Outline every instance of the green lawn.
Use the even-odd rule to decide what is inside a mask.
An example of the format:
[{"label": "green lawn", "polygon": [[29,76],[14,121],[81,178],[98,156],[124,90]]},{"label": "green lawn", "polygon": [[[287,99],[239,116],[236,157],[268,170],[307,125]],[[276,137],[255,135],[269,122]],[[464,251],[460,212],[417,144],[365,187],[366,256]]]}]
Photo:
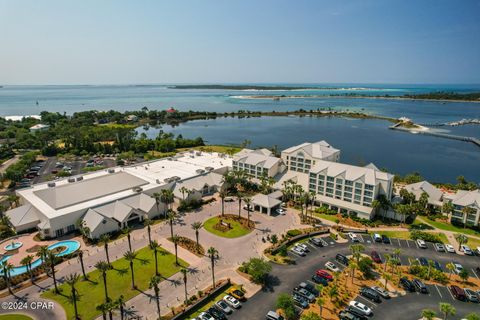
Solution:
[{"label": "green lawn", "polygon": [[207,303],[200,308],[196,310],[193,311],[193,313],[189,314],[189,319],[194,319],[199,316],[201,312],[203,312],[207,310],[215,303],[220,300],[227,294],[229,290],[233,287],[237,288],[237,286],[231,285],[227,287],[222,291],[213,297],[211,297]]},{"label": "green lawn", "polygon": [[[139,254],[134,262],[135,280],[136,284],[139,290],[131,290],[131,278],[129,262],[122,258],[116,261],[112,262],[113,269],[107,273],[107,280],[109,297],[115,300],[122,294],[126,301],[139,294],[141,290],[146,290],[151,277],[155,274],[155,264],[153,251],[148,246],[136,252]],[[82,319],[93,319],[101,314],[96,310],[96,306],[104,302],[104,292],[103,279],[101,273],[96,270],[88,273],[90,281],[79,281],[76,288],[80,295],[78,303],[78,309]],[[159,271],[163,277],[167,278],[178,272],[182,267],[175,265],[175,256],[167,251],[163,249],[158,255],[158,265]],[[61,304],[66,311],[68,320],[74,317],[73,307],[68,297],[70,294],[70,287],[65,284],[59,286],[62,293],[58,295],[54,294],[53,290],[43,293],[42,297],[54,300]],[[189,265],[184,261],[179,259],[179,263],[185,267]]]},{"label": "green lawn", "polygon": [[473,235],[480,236],[480,232],[467,228],[458,227],[453,225],[449,223],[438,221],[434,221],[421,217],[417,217],[416,220],[427,223],[439,229],[444,230],[461,233],[468,235]]},{"label": "green lawn", "polygon": [[381,235],[385,235],[389,237],[390,238],[406,239],[410,239],[410,232],[408,231],[373,231],[369,233],[372,234],[377,233]]},{"label": "green lawn", "polygon": [[339,218],[335,215],[331,215],[319,213],[314,213],[315,216],[321,218],[334,222],[335,222],[336,218],[337,219]]},{"label": "green lawn", "polygon": [[21,314],[12,314],[14,313],[10,314],[0,315],[0,320],[32,320],[32,318],[28,316]]},{"label": "green lawn", "polygon": [[204,222],[204,228],[209,232],[221,237],[230,238],[234,238],[244,236],[252,231],[243,226],[237,221],[227,218],[222,218],[223,221],[230,223],[232,228],[225,232],[220,231],[214,228],[215,225],[219,223],[220,217],[216,216],[209,219]]},{"label": "green lawn", "polygon": [[469,237],[468,236],[468,240],[467,245],[473,250],[474,250],[478,247],[480,247],[480,239]]}]

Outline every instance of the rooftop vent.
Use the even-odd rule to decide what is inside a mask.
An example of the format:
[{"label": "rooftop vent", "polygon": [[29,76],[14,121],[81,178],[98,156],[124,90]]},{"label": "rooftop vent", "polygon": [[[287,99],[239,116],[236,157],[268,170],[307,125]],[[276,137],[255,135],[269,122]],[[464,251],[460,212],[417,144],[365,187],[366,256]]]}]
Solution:
[{"label": "rooftop vent", "polygon": [[173,176],[171,179],[174,181],[178,181],[181,180],[181,177],[177,176]]},{"label": "rooftop vent", "polygon": [[83,180],[83,176],[80,176],[76,178],[77,183],[78,181],[82,181]]},{"label": "rooftop vent", "polygon": [[202,155],[202,152],[198,151],[195,153],[195,155],[200,156]]},{"label": "rooftop vent", "polygon": [[156,179],[156,183],[159,184],[161,183],[159,179]]},{"label": "rooftop vent", "polygon": [[56,185],[56,183],[54,182],[50,182],[46,185],[51,188],[51,187],[55,187]]},{"label": "rooftop vent", "polygon": [[112,169],[108,169],[108,173],[115,173],[115,169],[111,168]]},{"label": "rooftop vent", "polygon": [[214,170],[214,168],[212,167],[206,167],[205,170],[209,172]]},{"label": "rooftop vent", "polygon": [[133,191],[137,193],[139,193],[143,191],[144,190],[140,187],[137,187],[133,188]]},{"label": "rooftop vent", "polygon": [[68,178],[68,182],[71,183],[75,182],[76,181],[75,178]]},{"label": "rooftop vent", "polygon": [[205,173],[205,170],[201,169],[197,169],[196,172],[197,174],[201,174]]}]

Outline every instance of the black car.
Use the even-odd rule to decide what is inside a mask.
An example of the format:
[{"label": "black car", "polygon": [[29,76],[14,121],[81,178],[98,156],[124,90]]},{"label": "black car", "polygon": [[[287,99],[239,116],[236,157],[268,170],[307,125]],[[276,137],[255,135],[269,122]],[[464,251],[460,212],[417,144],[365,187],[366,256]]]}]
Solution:
[{"label": "black car", "polygon": [[380,295],[374,290],[370,288],[364,287],[360,289],[360,295],[372,301],[377,303],[381,302],[381,300]]},{"label": "black car", "polygon": [[421,266],[428,266],[428,260],[424,257],[419,257],[418,260]]},{"label": "black car", "polygon": [[428,290],[424,283],[420,280],[419,279],[415,279],[412,281],[417,291],[421,293],[428,294]]},{"label": "black car", "polygon": [[207,313],[211,315],[211,316],[217,320],[226,320],[227,318],[225,314],[217,309],[213,307],[212,307],[208,309]]},{"label": "black car", "polygon": [[348,312],[356,316],[360,319],[364,320],[369,319],[357,309],[352,307],[353,306],[348,306],[346,310]]},{"label": "black car", "polygon": [[413,283],[411,281],[404,277],[403,276],[400,280],[400,283],[405,290],[409,292],[415,292],[415,287]]},{"label": "black car", "polygon": [[315,296],[318,297],[320,293],[319,290],[316,289],[315,286],[310,283],[306,282],[301,282],[298,286],[305,289],[311,293]]},{"label": "black car", "polygon": [[441,272],[443,272],[443,270],[439,262],[437,261],[433,261],[433,267],[437,270]]},{"label": "black car", "polygon": [[324,285],[322,286],[326,286],[328,285],[328,281],[327,279],[320,276],[316,274],[315,273],[312,277],[312,279],[315,283],[320,284]]},{"label": "black car", "polygon": [[382,242],[386,244],[389,244],[390,242],[390,241],[389,237],[385,235],[381,235],[382,239]]},{"label": "black car", "polygon": [[352,313],[347,310],[342,310],[339,314],[339,319],[342,320],[361,320],[368,319],[364,316],[360,316],[356,314]]},{"label": "black car", "polygon": [[308,241],[312,244],[319,247],[323,247],[322,241],[320,239],[316,238],[310,238]]},{"label": "black car", "polygon": [[338,262],[346,266],[348,266],[349,262],[349,260],[346,256],[341,254],[337,254],[335,258]]}]

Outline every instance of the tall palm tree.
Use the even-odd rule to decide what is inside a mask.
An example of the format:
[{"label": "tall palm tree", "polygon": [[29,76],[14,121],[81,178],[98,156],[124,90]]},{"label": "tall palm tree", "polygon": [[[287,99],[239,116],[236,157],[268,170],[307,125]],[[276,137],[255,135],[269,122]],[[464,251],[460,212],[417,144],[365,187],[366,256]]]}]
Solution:
[{"label": "tall palm tree", "polygon": [[183,268],[179,271],[182,273],[183,277],[184,288],[185,294],[185,304],[186,304],[188,300],[187,285],[187,278],[188,270],[185,268]]},{"label": "tall palm tree", "polygon": [[107,320],[106,314],[108,310],[108,306],[107,303],[103,303],[101,304],[96,306],[96,310],[101,312],[102,314],[102,316],[103,320]]},{"label": "tall palm tree", "polygon": [[214,269],[215,265],[215,260],[218,256],[218,250],[213,247],[210,247],[207,251],[207,253],[209,257],[211,262],[212,278],[212,284],[214,289],[216,285],[215,278],[215,273]]},{"label": "tall palm tree", "polygon": [[126,234],[128,242],[129,250],[130,251],[132,251],[131,240],[131,228],[127,226],[123,228],[122,231],[123,234]]},{"label": "tall palm tree", "polygon": [[170,206],[174,201],[174,195],[171,189],[162,189],[161,192],[161,196],[160,198],[161,202],[165,204],[167,209],[167,211],[165,211],[165,217],[168,210],[169,208],[170,210]]},{"label": "tall palm tree", "polygon": [[107,287],[107,270],[108,272],[111,268],[111,266],[108,262],[104,261],[99,261],[95,264],[95,268],[99,270],[101,272],[103,280],[104,286],[105,298],[105,302],[109,302],[110,299],[109,299]]},{"label": "tall palm tree", "polygon": [[171,241],[174,243],[175,253],[175,260],[176,265],[179,265],[178,260],[178,244],[180,240],[180,237],[177,235],[175,235],[171,237]]},{"label": "tall palm tree", "polygon": [[364,250],[365,252],[365,247],[363,245],[359,244],[353,244],[349,246],[352,253],[352,255],[355,259],[358,265],[361,255],[361,254]]},{"label": "tall palm tree", "polygon": [[109,253],[108,248],[108,244],[110,240],[110,235],[108,234],[104,234],[100,236],[99,241],[100,243],[104,245],[105,252],[108,265],[109,263],[110,265]]},{"label": "tall palm tree", "polygon": [[455,269],[455,265],[452,263],[448,263],[447,262],[446,267],[449,271],[450,272],[449,279],[451,279],[451,277],[453,273],[453,272]]},{"label": "tall palm tree", "polygon": [[8,290],[9,293],[13,295],[13,292],[11,288],[10,273],[13,270],[14,266],[6,261],[3,261],[2,264],[3,274]]},{"label": "tall palm tree", "polygon": [[454,315],[456,314],[456,310],[452,305],[448,303],[444,303],[440,302],[439,304],[439,308],[442,313],[443,313],[444,317],[443,319],[446,320],[449,315]]},{"label": "tall palm tree", "polygon": [[157,274],[150,279],[149,286],[149,288],[152,289],[153,287],[156,300],[156,305],[157,309],[158,319],[161,319],[160,301],[159,294],[159,284],[161,280],[159,276]]},{"label": "tall palm tree", "polygon": [[458,249],[460,252],[461,246],[462,245],[468,242],[468,237],[466,235],[462,234],[455,234],[455,238],[459,244],[459,247]]},{"label": "tall palm tree", "polygon": [[159,205],[161,201],[161,194],[157,192],[153,193],[151,197],[152,197],[155,201],[157,212],[158,215],[160,213],[159,206]]},{"label": "tall palm tree", "polygon": [[436,314],[433,310],[429,309],[423,309],[421,313],[422,318],[426,320],[433,320],[435,318]]},{"label": "tall palm tree", "polygon": [[318,297],[317,300],[317,305],[319,306],[320,310],[320,318],[322,318],[323,308],[323,307],[325,303],[325,299],[321,297]]},{"label": "tall palm tree", "polygon": [[250,197],[246,197],[245,196],[244,201],[247,206],[247,226],[251,225],[250,224],[250,207],[252,202],[252,198]]},{"label": "tall palm tree", "polygon": [[151,225],[153,225],[153,221],[151,219],[147,218],[145,218],[144,221],[144,226],[148,227],[147,228],[147,232],[149,243],[150,244],[152,243],[151,236]]},{"label": "tall palm tree", "polygon": [[225,199],[227,196],[228,195],[226,191],[225,190],[221,190],[219,193],[219,197],[221,198],[222,214],[221,214],[223,218],[224,214],[224,207]]},{"label": "tall palm tree", "polygon": [[167,210],[170,212],[168,212],[168,216],[167,217],[169,222],[171,234],[171,236],[172,238],[174,234],[173,231],[173,224],[176,216],[175,211],[171,210]]},{"label": "tall palm tree", "polygon": [[49,250],[46,257],[49,264],[52,275],[52,277],[54,284],[55,289],[55,293],[58,294],[59,292],[57,284],[56,275],[55,265],[56,259],[56,255],[53,253],[54,252]]},{"label": "tall palm tree", "polygon": [[46,261],[46,257],[49,251],[47,246],[40,246],[36,254],[39,258],[41,258],[44,263]]},{"label": "tall palm tree", "polygon": [[153,251],[154,251],[155,269],[155,275],[157,276],[159,275],[158,268],[158,261],[157,257],[160,246],[156,240],[153,240],[150,246]]},{"label": "tall palm tree", "polygon": [[66,276],[66,283],[70,286],[71,290],[71,300],[74,307],[75,320],[76,320],[80,319],[78,314],[77,303],[77,291],[75,287],[75,286],[79,279],[79,276],[75,273]]},{"label": "tall palm tree", "polygon": [[115,307],[119,309],[120,313],[121,320],[125,319],[124,318],[125,310],[124,310],[126,305],[125,303],[125,299],[123,295],[120,295],[117,300],[114,301],[114,303]]},{"label": "tall palm tree", "polygon": [[34,282],[33,278],[33,274],[31,266],[32,266],[33,257],[32,255],[28,255],[24,257],[20,262],[24,267],[25,265],[30,276],[31,281],[32,283]]},{"label": "tall palm tree", "polygon": [[358,264],[354,261],[350,261],[348,265],[349,270],[350,268],[351,274],[351,281],[353,284],[355,277],[355,271],[358,267]]},{"label": "tall palm tree", "polygon": [[197,247],[200,247],[199,242],[199,231],[203,226],[202,222],[193,222],[191,226],[194,231],[195,229],[195,233],[196,239]]},{"label": "tall palm tree", "polygon": [[8,203],[9,202],[11,207],[13,208],[13,204],[15,204],[15,207],[18,207],[19,203],[20,197],[14,194],[10,195],[9,195],[7,199],[8,199]]},{"label": "tall palm tree", "polygon": [[78,258],[80,263],[83,276],[84,280],[87,280],[88,278],[87,274],[86,274],[84,265],[83,256],[83,250],[79,250],[78,253]]},{"label": "tall palm tree", "polygon": [[185,193],[187,193],[188,195],[189,190],[190,189],[188,189],[184,186],[182,186],[179,190],[182,195],[182,201],[185,201]]},{"label": "tall palm tree", "polygon": [[134,260],[136,259],[137,255],[137,253],[136,252],[128,251],[124,254],[124,258],[129,262],[131,274],[132,288],[133,289],[135,289],[136,288],[134,275]]},{"label": "tall palm tree", "polygon": [[238,204],[238,216],[240,219],[241,215],[241,208],[243,197],[244,197],[242,193],[238,192],[237,194]]}]

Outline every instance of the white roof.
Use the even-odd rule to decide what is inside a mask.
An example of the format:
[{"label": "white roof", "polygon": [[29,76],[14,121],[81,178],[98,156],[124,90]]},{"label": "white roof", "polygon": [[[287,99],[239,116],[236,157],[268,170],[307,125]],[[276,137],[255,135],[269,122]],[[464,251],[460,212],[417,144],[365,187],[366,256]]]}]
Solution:
[{"label": "white roof", "polygon": [[114,201],[116,202],[106,204],[98,207],[93,208],[94,210],[104,216],[111,218],[113,218],[119,222],[123,222],[127,219],[130,214],[134,209],[121,201]]},{"label": "white roof", "polygon": [[121,200],[123,203],[135,209],[138,209],[146,213],[150,211],[155,205],[156,207],[156,203],[155,199],[150,196],[143,193],[136,195]]},{"label": "white roof", "polygon": [[281,204],[281,201],[275,198],[268,195],[260,194],[258,194],[252,197],[252,204],[261,206],[265,208],[272,208]]},{"label": "white roof", "polygon": [[31,130],[37,130],[42,129],[49,128],[49,125],[41,124],[37,124],[29,128]]},{"label": "white roof", "polygon": [[317,142],[312,143],[306,142],[299,145],[288,148],[282,151],[282,152],[290,154],[297,151],[303,151],[309,155],[313,158],[318,159],[323,159],[335,153],[340,152],[340,150],[334,148],[326,141],[322,140]]},{"label": "white roof", "polygon": [[309,175],[306,173],[297,172],[293,171],[286,171],[286,172],[279,174],[274,178],[278,181],[272,186],[276,189],[283,190],[284,186],[284,182],[291,180],[292,181],[300,185],[305,189],[303,190],[308,190],[309,182]]},{"label": "white roof", "polygon": [[222,180],[223,182],[223,176],[217,173],[213,172],[208,173],[204,174],[194,177],[177,182],[175,184],[173,191],[175,196],[179,198],[183,196],[180,190],[183,186],[189,190],[201,191],[205,185],[210,186],[215,186],[219,187],[223,185]]},{"label": "white roof", "polygon": [[417,200],[420,199],[422,193],[425,192],[428,194],[429,197],[427,202],[439,205],[441,204],[441,200],[443,196],[443,192],[439,189],[434,186],[427,181],[423,181],[416,183],[407,185],[404,187],[407,191],[414,194]]},{"label": "white roof", "polygon": [[281,161],[281,159],[276,157],[272,155],[272,152],[267,149],[258,149],[256,150],[244,149],[239,152],[235,154],[233,160],[238,162],[247,164],[251,165],[260,166],[267,169],[272,167]]},{"label": "white roof", "polygon": [[464,206],[475,206],[479,208],[480,208],[480,189],[479,189],[471,191],[459,190],[456,194],[452,196],[452,203],[457,205]]},{"label": "white roof", "polygon": [[351,202],[346,201],[339,199],[334,198],[325,196],[324,195],[316,194],[315,197],[316,201],[319,201],[323,203],[327,203],[334,206],[340,207],[347,208],[351,210],[363,213],[370,215],[372,213],[373,209],[372,207],[365,206]]},{"label": "white roof", "polygon": [[5,215],[9,217],[10,222],[15,228],[35,222],[40,222],[37,214],[37,210],[32,206],[27,204],[13,209],[5,212]]},{"label": "white roof", "polygon": [[342,176],[345,180],[355,181],[361,179],[367,184],[376,185],[377,181],[378,180],[390,181],[394,177],[392,174],[377,170],[372,168],[371,166],[367,167],[363,167],[355,166],[347,164],[340,163],[321,160],[316,162],[315,166],[311,168],[310,172],[315,173],[321,173],[321,172],[333,177]]}]

